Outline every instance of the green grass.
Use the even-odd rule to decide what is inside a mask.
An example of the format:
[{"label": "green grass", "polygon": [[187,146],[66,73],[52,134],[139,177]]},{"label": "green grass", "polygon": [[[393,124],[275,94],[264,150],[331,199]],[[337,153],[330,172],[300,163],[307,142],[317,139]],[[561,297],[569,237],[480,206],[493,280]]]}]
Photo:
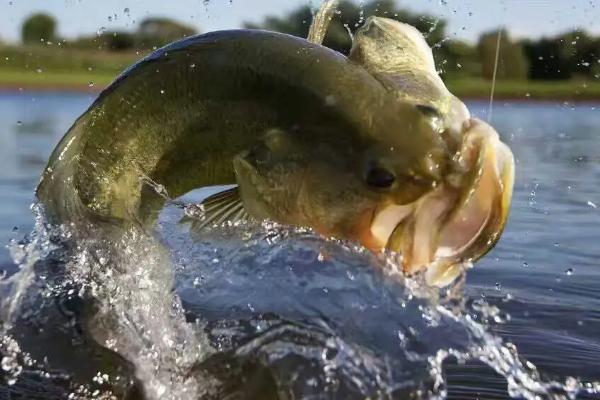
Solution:
[{"label": "green grass", "polygon": [[6,69],[19,70],[23,69],[35,71],[37,69],[52,71],[65,71],[70,72],[76,70],[92,72],[117,73],[144,56],[144,53],[132,52],[111,52],[94,49],[83,50],[54,45],[52,46],[0,46],[0,69]]},{"label": "green grass", "polygon": [[108,85],[118,75],[114,73],[92,73],[85,71],[75,71],[71,72],[63,71],[45,71],[39,72],[24,70],[16,70],[0,69],[0,88],[9,88],[14,89],[18,88],[29,89],[54,89],[58,90],[63,89],[99,90]]},{"label": "green grass", "polygon": [[[497,81],[495,89],[495,98],[518,99],[527,100],[531,99],[544,100],[600,100],[600,81]],[[460,98],[489,98],[491,89],[491,82],[477,78],[473,78],[467,79],[463,78],[458,80],[449,80],[447,84],[450,90]]]},{"label": "green grass", "polygon": [[[54,46],[0,46],[0,89],[5,88],[43,89],[100,90],[111,82],[121,71],[141,58],[144,54],[133,52],[111,52],[94,49],[84,50],[52,45]],[[494,93],[497,99],[548,100],[600,100],[600,81],[498,81]],[[490,98],[491,82],[478,78],[448,77],[447,84],[450,90],[460,98]],[[93,88],[88,86],[93,82]]]},{"label": "green grass", "polygon": [[55,46],[0,46],[0,88],[49,89],[78,89],[87,90],[93,82],[91,89],[100,89],[110,83],[119,73],[144,55],[134,52],[110,52],[93,49],[86,50],[72,49],[54,45]]}]

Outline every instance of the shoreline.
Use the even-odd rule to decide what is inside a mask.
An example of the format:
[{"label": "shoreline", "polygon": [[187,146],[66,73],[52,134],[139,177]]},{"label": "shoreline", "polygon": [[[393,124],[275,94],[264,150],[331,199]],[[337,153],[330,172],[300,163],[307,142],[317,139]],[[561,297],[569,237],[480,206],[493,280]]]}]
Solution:
[{"label": "shoreline", "polygon": [[[11,84],[0,83],[0,94],[29,93],[58,93],[81,94],[97,95],[109,85],[99,85],[89,86],[89,84],[67,83],[42,83],[33,85],[29,84],[9,83]],[[547,94],[541,95],[535,94],[525,95],[518,93],[502,93],[501,91],[494,95],[494,102],[504,101],[528,103],[535,102],[548,102],[585,103],[596,103],[600,102],[600,94],[592,93],[585,93],[571,94],[573,93]],[[448,85],[451,92],[461,99],[468,101],[489,101],[489,94],[479,93],[473,93],[473,90],[460,90],[452,87],[452,81]]]}]

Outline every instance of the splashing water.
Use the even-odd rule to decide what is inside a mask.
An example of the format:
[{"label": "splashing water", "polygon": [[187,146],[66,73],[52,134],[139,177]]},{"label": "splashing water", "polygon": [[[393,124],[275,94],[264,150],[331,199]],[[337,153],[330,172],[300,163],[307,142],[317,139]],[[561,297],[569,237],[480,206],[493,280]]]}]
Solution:
[{"label": "splashing water", "polygon": [[336,10],[339,0],[324,0],[316,14],[313,18],[308,35],[307,40],[320,45],[324,39],[331,21]]},{"label": "splashing water", "polygon": [[[12,256],[20,271],[0,281],[0,350],[2,377],[17,395],[41,398],[102,399],[141,397],[150,399],[245,398],[445,398],[447,394],[444,363],[450,359],[460,363],[479,361],[504,378],[509,396],[530,399],[574,399],[579,393],[600,394],[600,382],[585,383],[571,377],[562,382],[544,379],[532,364],[519,356],[517,348],[491,332],[490,327],[509,317],[483,299],[471,300],[463,294],[464,275],[447,289],[427,287],[422,276],[404,277],[396,254],[374,254],[350,243],[323,238],[306,229],[286,227],[267,222],[226,225],[202,231],[194,229],[203,212],[194,203],[210,194],[203,191],[171,202],[164,188],[144,178],[145,182],[168,201],[154,232],[100,225],[55,227],[46,223],[41,206],[34,206],[35,228],[23,241],[10,244]],[[321,44],[338,1],[325,0],[311,27],[309,40]]]},{"label": "splashing water", "polygon": [[175,399],[221,398],[243,392],[250,398],[275,398],[283,392],[294,397],[391,398],[444,398],[447,390],[442,365],[447,360],[480,360],[505,378],[510,396],[527,398],[572,399],[580,392],[600,393],[600,384],[585,384],[570,377],[565,383],[543,380],[532,365],[519,357],[516,347],[489,332],[488,323],[502,323],[502,312],[481,299],[474,301],[464,298],[462,280],[443,290],[427,287],[420,277],[408,279],[401,274],[396,254],[375,255],[350,243],[324,239],[305,229],[290,228],[266,222],[215,227],[207,232],[195,232],[194,218],[199,209],[185,199],[166,206],[153,235],[133,229],[121,232],[102,226],[83,232],[71,227],[52,227],[45,223],[41,210],[35,206],[36,227],[26,240],[10,245],[20,271],[2,282],[2,367],[16,391],[38,381],[38,387],[60,386],[74,398],[109,398],[138,390],[148,398]]}]

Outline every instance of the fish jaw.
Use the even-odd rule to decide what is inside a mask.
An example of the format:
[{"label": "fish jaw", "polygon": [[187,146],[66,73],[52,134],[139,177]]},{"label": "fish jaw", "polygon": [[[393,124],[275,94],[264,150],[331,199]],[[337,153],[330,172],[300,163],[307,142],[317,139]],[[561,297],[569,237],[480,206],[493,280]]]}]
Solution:
[{"label": "fish jaw", "polygon": [[460,273],[460,264],[477,260],[491,250],[500,237],[507,220],[512,196],[514,177],[514,158],[509,148],[501,141],[493,128],[482,121],[471,119],[468,124],[461,148],[455,158],[457,170],[436,188],[413,203],[406,205],[388,204],[375,213],[370,229],[372,235],[381,247],[402,254],[403,270],[410,275],[424,269],[428,284],[444,286],[453,281]]}]

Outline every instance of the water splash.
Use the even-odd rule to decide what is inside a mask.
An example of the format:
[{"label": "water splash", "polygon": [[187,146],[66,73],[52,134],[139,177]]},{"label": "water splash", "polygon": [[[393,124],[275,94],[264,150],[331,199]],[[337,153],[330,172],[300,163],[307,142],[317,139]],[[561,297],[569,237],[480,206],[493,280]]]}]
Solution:
[{"label": "water splash", "polygon": [[[18,386],[24,372],[36,370],[38,375],[68,381],[68,393],[83,399],[110,396],[140,386],[147,398],[219,398],[250,390],[244,382],[258,382],[261,390],[257,398],[278,388],[299,397],[330,395],[346,398],[385,397],[445,398],[447,394],[444,367],[446,360],[480,361],[505,378],[509,395],[529,399],[573,399],[579,393],[600,394],[600,383],[583,383],[572,377],[562,382],[544,380],[532,364],[520,358],[516,347],[489,331],[489,323],[501,323],[506,317],[501,310],[480,299],[474,301],[464,296],[463,280],[441,290],[426,285],[422,276],[406,279],[399,267],[397,254],[375,255],[348,242],[324,239],[305,229],[295,229],[271,223],[248,223],[218,227],[206,232],[194,232],[189,219],[198,208],[192,203],[170,202],[162,214],[153,236],[132,228],[118,234],[110,228],[88,230],[85,235],[71,227],[52,227],[46,224],[40,210],[36,207],[36,227],[27,240],[10,246],[21,271],[2,282],[3,338],[0,347],[3,357],[2,367],[11,372],[9,382]],[[110,352],[109,362],[94,365],[87,377],[80,370],[87,358],[58,362],[44,343],[36,343],[21,330],[22,321],[52,330],[77,342],[77,353]],[[38,355],[48,355],[49,363],[37,363]]]},{"label": "water splash", "polygon": [[336,10],[339,0],[323,0],[322,4],[317,12],[314,16],[308,34],[307,40],[316,44],[322,44],[328,29],[330,23]]},{"label": "water splash", "polygon": [[[36,207],[38,224],[26,244],[16,244],[12,246],[15,261],[20,262],[20,272],[2,283],[3,292],[7,294],[0,304],[3,310],[4,332],[6,338],[21,323],[29,323],[33,320],[46,320],[43,312],[48,312],[48,299],[69,302],[76,300],[81,305],[65,311],[68,322],[44,321],[62,323],[65,330],[74,319],[80,335],[85,335],[86,339],[117,355],[133,365],[135,379],[141,382],[147,399],[194,399],[208,390],[204,381],[201,388],[195,377],[186,374],[191,367],[210,352],[210,348],[202,342],[202,335],[196,335],[196,326],[187,324],[181,304],[172,293],[172,271],[167,253],[153,238],[134,228],[115,235],[114,230],[96,226],[89,230],[95,234],[77,232],[73,227],[51,227],[43,223],[43,216]],[[42,343],[33,344],[32,351],[43,354]],[[63,369],[65,365],[53,365],[54,368]],[[130,378],[116,376],[123,380]]]}]

